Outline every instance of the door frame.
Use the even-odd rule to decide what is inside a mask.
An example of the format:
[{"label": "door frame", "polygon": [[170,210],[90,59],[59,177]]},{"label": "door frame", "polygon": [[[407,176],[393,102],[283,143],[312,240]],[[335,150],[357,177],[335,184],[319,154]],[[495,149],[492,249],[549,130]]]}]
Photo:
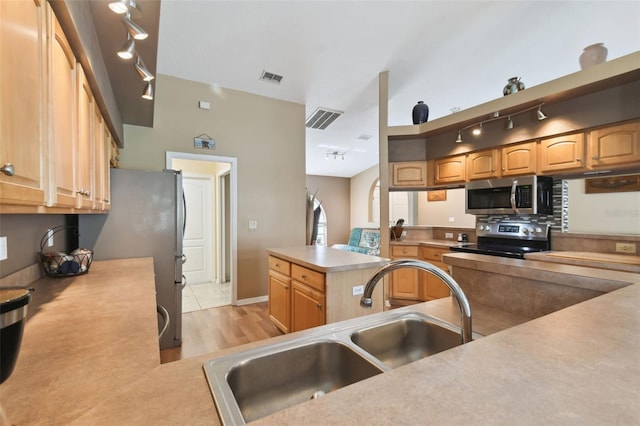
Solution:
[{"label": "door frame", "polygon": [[179,152],[166,151],[165,156],[165,168],[171,169],[173,160],[178,159],[213,162],[221,162],[230,164],[230,213],[229,217],[230,241],[230,262],[231,272],[230,277],[232,292],[232,305],[237,305],[237,213],[238,209],[237,204],[237,158],[233,157],[229,157],[215,156],[203,154],[195,154]]}]

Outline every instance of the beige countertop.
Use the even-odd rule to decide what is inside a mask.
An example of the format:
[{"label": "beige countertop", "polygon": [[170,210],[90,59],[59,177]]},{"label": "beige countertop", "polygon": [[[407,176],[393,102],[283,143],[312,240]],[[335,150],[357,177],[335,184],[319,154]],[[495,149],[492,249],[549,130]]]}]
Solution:
[{"label": "beige countertop", "polygon": [[526,259],[590,267],[637,273],[640,273],[640,256],[608,253],[568,251],[545,251],[547,252],[530,253],[526,255]]},{"label": "beige countertop", "polygon": [[414,245],[423,246],[427,246],[441,248],[449,248],[453,246],[457,246],[461,244],[466,244],[453,240],[428,240],[422,239],[418,240],[404,239],[399,240],[394,240],[390,241],[390,245],[409,245],[416,246]]},{"label": "beige countertop", "polygon": [[[639,424],[640,412],[637,402],[640,395],[640,285],[631,285],[529,322],[514,315],[472,305],[474,331],[489,336],[371,378],[260,420],[255,424],[471,424],[475,422],[495,424]],[[27,323],[20,358],[13,374],[0,388],[1,413],[8,424],[76,424],[80,425],[163,424],[215,425],[220,423],[201,366],[209,358],[303,336],[305,330],[207,355],[160,365],[151,260],[121,261],[95,261],[88,275],[64,280],[41,279],[39,286],[52,284],[50,296],[34,310]],[[406,307],[458,323],[459,311],[449,298]],[[625,284],[639,283],[638,274],[625,274],[617,279],[636,278]],[[132,272],[123,276],[112,271],[128,272],[127,263]]]},{"label": "beige countertop", "polygon": [[352,252],[345,251],[323,246],[298,246],[300,247],[277,248],[268,249],[267,253],[274,256],[290,261],[320,272],[339,272],[360,269],[364,269],[385,266],[389,261],[389,259]]}]

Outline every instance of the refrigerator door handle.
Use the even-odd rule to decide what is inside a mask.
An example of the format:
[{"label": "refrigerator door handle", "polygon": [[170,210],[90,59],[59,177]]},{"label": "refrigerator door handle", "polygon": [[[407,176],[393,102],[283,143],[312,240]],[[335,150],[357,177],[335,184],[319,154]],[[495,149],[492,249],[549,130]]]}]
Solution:
[{"label": "refrigerator door handle", "polygon": [[184,235],[186,228],[186,220],[187,210],[186,197],[183,190],[182,194],[183,208],[183,235]]},{"label": "refrigerator door handle", "polygon": [[187,283],[187,279],[185,275],[182,275],[182,278],[181,289],[184,289],[186,287]]},{"label": "refrigerator door handle", "polygon": [[[185,264],[187,260],[186,254],[182,254],[181,258],[182,260],[182,264]],[[183,276],[184,278],[184,275]]]}]

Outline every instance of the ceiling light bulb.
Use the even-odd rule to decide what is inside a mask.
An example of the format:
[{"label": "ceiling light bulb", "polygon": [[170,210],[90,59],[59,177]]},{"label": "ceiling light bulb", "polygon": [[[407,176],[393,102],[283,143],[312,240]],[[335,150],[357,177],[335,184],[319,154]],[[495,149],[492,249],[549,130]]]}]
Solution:
[{"label": "ceiling light bulb", "polygon": [[146,85],[142,95],[142,98],[148,100],[153,100],[153,87],[150,81]]},{"label": "ceiling light bulb", "polygon": [[147,82],[153,80],[155,77],[146,67],[144,63],[140,58],[140,56],[138,56],[136,62],[134,66],[136,70],[142,79]]},{"label": "ceiling light bulb", "polygon": [[134,39],[139,40],[143,40],[148,37],[148,33],[140,26],[134,22],[130,18],[130,14],[128,11],[123,19],[123,22],[129,33]]},{"label": "ceiling light bulb", "polygon": [[462,143],[461,132],[458,132],[457,138],[455,142],[458,143]]},{"label": "ceiling light bulb", "polygon": [[472,134],[476,136],[480,135],[482,132],[482,124],[481,122],[478,128],[473,129]]},{"label": "ceiling light bulb", "polygon": [[537,112],[537,117],[540,121],[545,119],[548,117],[542,112],[541,107],[542,106],[539,106]]},{"label": "ceiling light bulb", "polygon": [[120,58],[128,60],[129,59],[133,58],[135,51],[135,40],[129,35],[127,35],[127,41],[123,47],[117,53]]},{"label": "ceiling light bulb", "polygon": [[114,12],[118,14],[124,14],[128,11],[129,7],[129,0],[118,0],[109,3],[109,8]]}]

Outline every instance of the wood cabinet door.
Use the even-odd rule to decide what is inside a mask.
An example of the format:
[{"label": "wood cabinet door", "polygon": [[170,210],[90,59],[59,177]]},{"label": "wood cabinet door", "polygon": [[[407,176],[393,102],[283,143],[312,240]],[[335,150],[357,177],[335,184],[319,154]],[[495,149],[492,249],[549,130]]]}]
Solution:
[{"label": "wood cabinet door", "polygon": [[584,133],[579,133],[544,139],[541,140],[539,146],[539,164],[538,168],[541,173],[551,173],[559,171],[572,170],[580,169],[584,167],[584,153],[585,155]]},{"label": "wood cabinet door", "polygon": [[106,167],[106,160],[103,160],[104,150],[104,144],[103,117],[95,101],[93,107],[92,132],[92,154],[93,186],[92,190],[93,194],[93,209],[99,210],[103,210],[104,188],[104,171]]},{"label": "wood cabinet door", "polygon": [[78,80],[77,91],[77,140],[76,151],[77,155],[76,170],[75,174],[76,180],[75,184],[77,208],[93,208],[93,142],[93,128],[92,123],[94,111],[93,108],[94,99],[88,82],[81,66],[77,66],[77,71]]},{"label": "wood cabinet door", "polygon": [[74,208],[76,204],[75,182],[76,162],[76,137],[75,118],[77,113],[76,106],[76,60],[66,37],[55,15],[50,11],[49,21],[52,33],[50,37],[50,78],[51,84],[50,97],[56,101],[50,105],[50,118],[51,136],[50,145],[55,161],[53,168],[53,178],[54,206]]},{"label": "wood cabinet door", "polygon": [[465,181],[465,164],[466,160],[465,155],[460,155],[453,157],[449,157],[435,160],[434,164],[435,168],[434,173],[434,180],[435,184],[450,183],[457,183]]},{"label": "wood cabinet door", "polygon": [[427,183],[427,165],[426,161],[416,161],[414,162],[405,162],[391,163],[391,184],[395,187],[426,187]]},{"label": "wood cabinet door", "polygon": [[324,294],[296,281],[292,281],[292,289],[291,330],[293,332],[307,329],[325,324],[325,298]]},{"label": "wood cabinet door", "polygon": [[110,162],[112,139],[110,132],[106,124],[103,127],[104,139],[103,137],[102,156],[102,162],[103,168],[102,172],[103,176],[103,200],[102,198],[103,211],[107,211],[110,210],[110,201],[111,197],[110,190]]},{"label": "wood cabinet door", "polygon": [[491,149],[489,150],[475,152],[468,154],[466,159],[467,173],[467,179],[472,180],[494,178],[500,176],[500,158],[498,149]]},{"label": "wood cabinet door", "polygon": [[290,282],[290,278],[274,271],[269,271],[268,281],[269,313],[271,319],[278,328],[285,333],[290,333],[290,310],[291,303]]},{"label": "wood cabinet door", "polygon": [[527,142],[527,143],[508,145],[501,148],[501,172],[502,176],[507,176],[531,174],[536,174],[536,152],[537,146],[536,142]]},{"label": "wood cabinet door", "polygon": [[391,298],[404,299],[419,300],[420,296],[420,285],[418,269],[410,268],[402,268],[391,272]]},{"label": "wood cabinet door", "polygon": [[46,41],[44,1],[35,1],[0,1],[0,84],[0,166],[12,165],[14,170],[13,177],[0,172],[0,204],[43,205],[47,202],[46,120],[45,39]]},{"label": "wood cabinet door", "polygon": [[640,121],[608,127],[591,131],[588,136],[589,144],[588,159],[590,167],[606,167],[614,165],[621,165],[640,162]]}]

